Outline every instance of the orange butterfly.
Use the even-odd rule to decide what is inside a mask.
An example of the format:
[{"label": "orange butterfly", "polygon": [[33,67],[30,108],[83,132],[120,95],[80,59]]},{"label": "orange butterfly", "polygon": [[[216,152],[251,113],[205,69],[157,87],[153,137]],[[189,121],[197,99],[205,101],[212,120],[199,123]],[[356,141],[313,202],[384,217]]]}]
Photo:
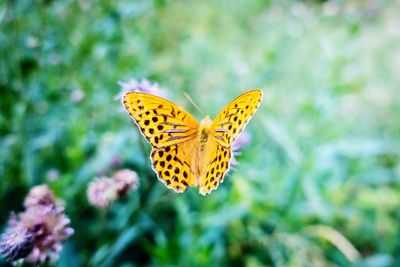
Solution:
[{"label": "orange butterfly", "polygon": [[151,158],[153,170],[157,173],[159,179],[168,187],[173,189],[177,192],[184,192],[188,186],[199,186],[199,192],[204,195],[217,188],[219,184],[223,182],[224,176],[228,170],[232,153],[231,144],[237,138],[257,109],[262,99],[262,90],[253,90],[239,96],[224,108],[212,122],[208,115],[199,123],[191,114],[175,104],[157,96],[138,92],[129,92],[123,95],[123,104],[130,115],[138,126],[141,132],[152,146]]}]

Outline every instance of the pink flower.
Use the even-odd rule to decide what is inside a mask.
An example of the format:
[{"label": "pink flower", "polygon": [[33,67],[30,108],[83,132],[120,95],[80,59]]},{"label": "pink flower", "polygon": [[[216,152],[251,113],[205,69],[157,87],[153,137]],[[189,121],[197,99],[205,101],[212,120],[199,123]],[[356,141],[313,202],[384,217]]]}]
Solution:
[{"label": "pink flower", "polygon": [[113,202],[127,194],[130,190],[137,189],[139,185],[139,178],[136,172],[128,169],[123,169],[113,173],[112,178],[104,177],[96,178],[91,182],[89,183],[87,191],[87,197],[90,203],[94,206],[98,207],[102,209],[106,209],[111,206]]},{"label": "pink flower", "polygon": [[139,184],[139,178],[136,172],[132,171],[128,169],[123,169],[118,171],[113,174],[112,179],[113,179],[117,189],[117,193],[121,196],[126,194],[128,191],[133,190],[138,188]]},{"label": "pink flower", "polygon": [[73,234],[74,230],[69,226],[70,222],[69,218],[65,215],[63,207],[57,207],[55,204],[56,199],[53,193],[47,185],[40,185],[32,188],[25,199],[24,206],[27,209],[18,216],[12,213],[9,220],[9,225],[5,233],[1,236],[0,245],[0,252],[5,259],[12,262],[21,259],[34,265],[49,263],[56,261],[62,248],[63,243],[69,236]]},{"label": "pink flower", "polygon": [[127,82],[125,82],[119,81],[118,84],[121,88],[121,92],[114,98],[116,99],[120,99],[122,95],[126,93],[127,92],[140,92],[154,95],[162,97],[166,97],[167,94],[165,89],[161,88],[158,83],[153,83],[146,79],[141,79],[143,80],[139,81],[132,79]]},{"label": "pink flower", "polygon": [[123,163],[122,158],[119,157],[119,156],[115,156],[112,158],[111,165],[113,168],[117,168],[121,167],[122,163]]},{"label": "pink flower", "polygon": [[59,178],[60,174],[58,170],[56,169],[51,169],[47,171],[46,175],[46,179],[48,179],[50,181],[55,181]]},{"label": "pink flower", "polygon": [[87,191],[87,195],[89,202],[93,205],[98,207],[102,209],[108,208],[111,204],[113,202],[117,199],[118,195],[117,194],[117,190],[116,186],[114,182],[111,178],[105,177],[101,177],[99,178],[95,178],[89,185]]},{"label": "pink flower", "polygon": [[36,205],[28,208],[24,213],[20,214],[20,223],[25,229],[29,229],[33,236],[35,241],[32,251],[26,258],[27,261],[33,264],[42,264],[46,262],[54,262],[58,259],[62,246],[62,242],[74,233],[74,230],[69,226],[70,222],[69,218],[65,215],[63,207],[56,207],[52,205]]},{"label": "pink flower", "polygon": [[29,255],[33,249],[34,244],[34,240],[33,235],[29,230],[25,228],[21,225],[16,225],[8,227],[1,237],[0,246],[0,253],[6,261],[12,262],[25,257]]},{"label": "pink flower", "polygon": [[55,204],[56,200],[55,196],[48,186],[44,184],[32,187],[29,192],[24,202],[24,207],[27,208],[31,206],[38,205],[44,205]]},{"label": "pink flower", "polygon": [[236,140],[233,142],[232,147],[232,155],[233,153],[230,164],[231,163],[234,167],[234,165],[238,165],[238,162],[235,157],[236,156],[240,155],[240,154],[239,150],[244,147],[251,143],[251,141],[252,139],[250,134],[246,132],[243,132],[242,134],[238,136]]},{"label": "pink flower", "polygon": [[85,94],[82,90],[78,89],[74,89],[71,94],[70,97],[70,99],[74,102],[80,102],[85,98]]}]

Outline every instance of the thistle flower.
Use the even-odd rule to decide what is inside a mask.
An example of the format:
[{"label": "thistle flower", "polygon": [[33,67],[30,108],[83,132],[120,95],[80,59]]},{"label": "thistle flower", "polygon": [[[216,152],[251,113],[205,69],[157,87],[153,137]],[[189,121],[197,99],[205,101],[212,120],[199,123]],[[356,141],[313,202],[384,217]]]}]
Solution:
[{"label": "thistle flower", "polygon": [[244,147],[251,143],[251,141],[252,139],[250,134],[246,132],[244,132],[233,142],[232,147],[232,154],[231,163],[234,167],[234,165],[238,165],[238,162],[235,157],[236,156],[240,155],[240,154],[239,150]]},{"label": "thistle flower", "polygon": [[116,168],[114,169],[121,167],[121,166],[123,162],[122,158],[118,156],[114,156],[111,161],[111,164],[112,168]]},{"label": "thistle flower", "polygon": [[154,95],[162,97],[166,97],[166,90],[160,87],[158,83],[153,83],[146,79],[142,79],[141,81],[137,81],[137,80],[132,79],[127,82],[125,82],[119,81],[118,84],[121,88],[121,93],[116,96],[116,99],[120,99],[123,94],[127,92],[140,92]]},{"label": "thistle flower", "polygon": [[25,228],[20,225],[13,226],[15,227],[10,227],[2,234],[0,242],[0,253],[6,261],[12,262],[20,259],[24,258],[30,254],[33,248],[34,244],[34,239],[32,234],[29,230]]},{"label": "thistle flower", "polygon": [[50,181],[55,181],[59,178],[60,174],[58,170],[56,169],[51,169],[47,171],[46,175],[46,179]]},{"label": "thistle flower", "polygon": [[70,97],[71,101],[75,102],[76,103],[81,102],[85,97],[85,93],[80,89],[74,89],[71,94]]},{"label": "thistle flower", "polygon": [[133,190],[138,188],[139,184],[139,179],[137,173],[131,170],[127,169],[123,169],[118,171],[113,174],[112,178],[114,181],[117,191],[118,195],[121,196],[125,195],[128,191],[132,189]]},{"label": "thistle flower", "polygon": [[74,230],[69,226],[70,222],[69,218],[65,215],[63,207],[56,207],[53,205],[36,205],[28,208],[25,212],[20,215],[20,224],[23,228],[27,229],[32,233],[34,240],[34,245],[30,254],[26,257],[26,261],[35,264],[42,264],[46,262],[54,262],[58,259],[62,246],[62,242],[74,233]]},{"label": "thistle flower", "polygon": [[54,204],[56,199],[52,191],[45,185],[40,185],[32,188],[25,199],[24,206],[27,209],[18,216],[12,213],[9,220],[7,229],[1,237],[0,244],[0,252],[7,261],[14,261],[21,259],[34,265],[53,262],[57,259],[62,248],[62,244],[69,236],[73,234],[74,230],[69,226],[70,222],[69,218],[65,215],[63,207],[58,207]]},{"label": "thistle flower", "polygon": [[104,177],[96,178],[88,184],[87,195],[88,199],[91,204],[102,209],[106,209],[115,201],[119,198],[127,194],[128,191],[138,188],[139,184],[139,178],[136,172],[128,169],[123,169],[118,171],[113,174],[112,178]]},{"label": "thistle flower", "polygon": [[27,208],[31,206],[38,205],[48,205],[55,204],[56,200],[55,196],[48,186],[44,184],[32,187],[29,192],[24,202],[24,207]]},{"label": "thistle flower", "polygon": [[117,187],[113,179],[106,177],[97,178],[90,183],[87,190],[87,195],[88,199],[91,204],[100,208],[105,209],[109,207],[111,203],[115,201],[118,197],[117,192]]}]

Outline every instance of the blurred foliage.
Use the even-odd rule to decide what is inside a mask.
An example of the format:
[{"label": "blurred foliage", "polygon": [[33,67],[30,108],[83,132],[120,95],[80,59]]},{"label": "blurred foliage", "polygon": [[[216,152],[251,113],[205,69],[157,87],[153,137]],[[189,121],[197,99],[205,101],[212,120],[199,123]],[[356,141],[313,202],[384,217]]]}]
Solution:
[{"label": "blurred foliage", "polygon": [[[0,136],[0,225],[5,227],[9,210],[21,211],[24,195],[32,185],[47,183],[66,204],[68,215],[76,232],[64,246],[58,266],[347,266],[395,266],[400,259],[400,45],[399,2],[386,0],[348,1],[172,1],[167,0],[117,1],[55,1],[5,0],[0,3]],[[238,158],[240,164],[228,176],[218,190],[204,198],[191,188],[185,194],[176,194],[159,182],[150,167],[149,148],[115,97],[120,92],[116,81],[142,77],[158,82],[169,91],[169,98],[202,119],[182,94],[187,91],[203,110],[213,117],[228,102],[247,89],[262,88],[265,93],[264,102],[247,128],[253,140]],[[142,186],[105,213],[90,207],[86,198],[86,185],[96,176],[107,174],[124,166],[139,172]]]}]

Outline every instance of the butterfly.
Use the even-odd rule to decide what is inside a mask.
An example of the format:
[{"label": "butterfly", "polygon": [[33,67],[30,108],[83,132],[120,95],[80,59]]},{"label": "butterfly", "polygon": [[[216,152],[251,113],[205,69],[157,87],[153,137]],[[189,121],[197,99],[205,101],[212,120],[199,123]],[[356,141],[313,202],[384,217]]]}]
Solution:
[{"label": "butterfly", "polygon": [[188,187],[199,186],[199,193],[205,195],[218,187],[228,170],[232,154],[231,144],[241,133],[261,103],[262,97],[262,91],[257,89],[244,93],[225,106],[213,121],[207,116],[199,123],[191,114],[172,102],[157,96],[140,92],[128,92],[123,95],[122,101],[127,111],[152,147],[151,155],[152,167],[157,174],[159,180],[177,192],[184,192]]}]

